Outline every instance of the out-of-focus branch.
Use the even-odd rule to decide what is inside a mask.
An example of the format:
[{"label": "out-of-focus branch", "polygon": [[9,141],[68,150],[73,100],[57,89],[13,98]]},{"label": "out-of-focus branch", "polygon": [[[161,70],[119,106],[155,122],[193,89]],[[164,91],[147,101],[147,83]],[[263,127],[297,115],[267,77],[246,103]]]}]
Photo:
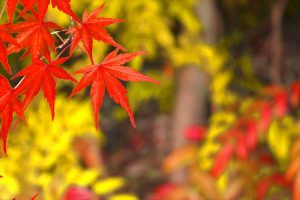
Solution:
[{"label": "out-of-focus branch", "polygon": [[[208,100],[208,76],[202,71],[201,71],[199,66],[191,64],[185,66],[178,72],[177,85],[177,92],[175,102],[175,107],[173,115],[172,128],[172,141],[170,141],[172,148],[176,149],[184,146],[188,143],[184,137],[184,132],[189,126],[197,124],[202,125],[206,124],[207,120]],[[222,23],[217,6],[216,1],[212,0],[199,0],[195,9],[204,29],[202,38],[204,42],[210,45],[216,45],[220,37],[222,28],[220,28]],[[170,177],[172,182],[181,184],[185,183],[187,179],[187,175],[184,170],[175,171]]]},{"label": "out-of-focus branch", "polygon": [[[187,142],[184,136],[185,130],[190,126],[198,124],[205,124],[207,120],[207,111],[208,81],[208,77],[197,66],[193,65],[188,65],[183,67],[178,73],[177,84],[177,92],[176,99],[175,108],[173,116],[172,129],[172,149],[177,149],[185,146]],[[186,173],[182,170],[178,170],[171,175],[171,181],[177,183],[182,184],[186,182]]]},{"label": "out-of-focus branch", "polygon": [[185,129],[192,125],[199,124],[205,124],[207,117],[207,105],[208,83],[208,78],[197,66],[193,65],[186,65],[178,73],[176,102],[175,107],[173,118],[172,136],[173,144],[173,149],[184,146],[186,144],[184,134]]},{"label": "out-of-focus branch", "polygon": [[210,45],[216,45],[221,36],[223,32],[223,22],[222,22],[220,13],[218,9],[217,4],[215,0],[199,0],[196,6],[196,13],[202,24],[204,29],[202,33],[202,38],[204,42]]},{"label": "out-of-focus branch", "polygon": [[271,12],[271,76],[272,82],[276,84],[280,84],[281,80],[282,69],[283,59],[283,42],[281,26],[282,22],[282,19],[288,0],[277,0],[274,5]]}]

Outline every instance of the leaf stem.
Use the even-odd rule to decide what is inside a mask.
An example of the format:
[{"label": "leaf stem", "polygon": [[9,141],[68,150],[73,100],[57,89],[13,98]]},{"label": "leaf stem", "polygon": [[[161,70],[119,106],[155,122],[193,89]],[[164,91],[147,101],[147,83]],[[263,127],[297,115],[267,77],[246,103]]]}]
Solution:
[{"label": "leaf stem", "polygon": [[62,37],[58,34],[60,32],[56,31],[50,34],[55,34],[60,40],[63,44],[64,42],[64,41]]},{"label": "leaf stem", "polygon": [[55,33],[65,32],[69,30],[69,28],[65,28],[67,29],[58,30],[60,31],[54,31],[50,33],[52,34],[57,34]]},{"label": "leaf stem", "polygon": [[55,60],[59,58],[71,45],[72,44],[68,44],[56,57]]},{"label": "leaf stem", "polygon": [[64,41],[61,42],[64,42],[60,45],[56,47],[56,49],[60,49],[64,47],[70,40],[70,38],[68,38]]},{"label": "leaf stem", "polygon": [[13,89],[15,89],[21,84],[24,79],[25,79],[26,75],[24,76],[23,77],[19,82]]}]

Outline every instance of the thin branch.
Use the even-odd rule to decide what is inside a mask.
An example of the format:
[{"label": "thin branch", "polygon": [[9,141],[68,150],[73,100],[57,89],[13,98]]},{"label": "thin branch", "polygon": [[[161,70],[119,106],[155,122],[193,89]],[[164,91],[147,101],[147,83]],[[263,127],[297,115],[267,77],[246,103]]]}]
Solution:
[{"label": "thin branch", "polygon": [[56,47],[56,49],[60,49],[64,47],[70,40],[70,38],[68,38],[64,41],[62,41],[64,42],[60,45]]},{"label": "thin branch", "polygon": [[[65,42],[61,36],[56,32],[53,33],[58,37],[60,41],[64,44]],[[51,32],[51,34],[52,34],[52,33]]]},{"label": "thin branch", "polygon": [[66,28],[68,29],[64,29],[57,31],[50,32],[52,33],[50,34],[54,34],[68,31],[70,29]]},{"label": "thin branch", "polygon": [[19,81],[19,83],[12,89],[15,89],[20,86],[20,85],[23,81],[25,79],[26,75]]},{"label": "thin branch", "polygon": [[59,58],[71,45],[72,44],[68,44],[56,57],[55,60]]}]

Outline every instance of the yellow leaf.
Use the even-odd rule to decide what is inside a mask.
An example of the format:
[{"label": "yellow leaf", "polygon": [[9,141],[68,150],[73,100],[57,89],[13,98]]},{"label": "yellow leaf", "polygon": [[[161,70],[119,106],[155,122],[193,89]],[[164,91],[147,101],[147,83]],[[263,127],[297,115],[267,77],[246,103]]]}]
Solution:
[{"label": "yellow leaf", "polygon": [[137,200],[139,199],[135,196],[130,194],[120,194],[118,195],[114,195],[108,200]]},{"label": "yellow leaf", "polygon": [[271,125],[269,130],[268,137],[268,142],[271,150],[274,154],[281,164],[281,165],[285,163],[286,159],[290,156],[288,156],[289,154],[291,142],[290,137],[290,132],[289,128],[285,127],[285,123],[280,122],[278,121],[274,121]]},{"label": "yellow leaf", "polygon": [[80,186],[88,186],[94,182],[99,175],[99,170],[95,170],[97,169],[93,170],[88,170],[81,172],[81,174],[75,179],[75,183]]},{"label": "yellow leaf", "polygon": [[124,179],[117,177],[113,177],[115,178],[108,178],[104,180],[102,180],[98,182],[93,186],[93,190],[95,193],[99,195],[108,194],[114,191],[119,189],[120,188],[124,185]]}]

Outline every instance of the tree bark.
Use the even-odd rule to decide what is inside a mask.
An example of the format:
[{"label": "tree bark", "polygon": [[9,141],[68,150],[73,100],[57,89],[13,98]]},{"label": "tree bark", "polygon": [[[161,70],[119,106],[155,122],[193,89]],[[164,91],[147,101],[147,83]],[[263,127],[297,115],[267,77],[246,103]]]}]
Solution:
[{"label": "tree bark", "polygon": [[205,43],[211,45],[216,45],[218,42],[223,32],[223,22],[222,22],[220,13],[218,9],[217,4],[215,0],[198,0],[198,2],[196,6],[196,13],[204,28],[203,32],[202,33],[202,38]]},{"label": "tree bark", "polygon": [[[208,114],[208,76],[202,71],[201,71],[199,66],[191,64],[185,66],[178,72],[177,85],[177,92],[175,102],[175,107],[173,115],[172,129],[171,134],[172,138],[171,143],[172,149],[176,149],[185,146],[187,142],[184,136],[184,133],[187,128],[192,125],[203,125],[207,123]],[[220,17],[215,0],[199,0],[196,9],[197,14],[204,28],[202,39],[204,42],[210,45],[216,45],[220,37],[222,28]],[[180,184],[185,184],[187,176],[185,170],[175,172],[171,176],[171,181]]]},{"label": "tree bark", "polygon": [[[172,149],[177,149],[186,146],[187,142],[184,136],[185,131],[189,126],[196,125],[203,125],[206,123],[207,115],[207,102],[208,84],[207,77],[204,73],[200,71],[199,67],[192,65],[182,67],[184,68],[180,71],[177,83],[178,85],[176,99],[175,108],[173,116],[172,137]],[[179,184],[183,184],[186,180],[187,176],[185,170],[180,170],[173,173],[171,177],[171,181]]]},{"label": "tree bark", "polygon": [[194,65],[186,65],[179,71],[178,75],[177,86],[178,84],[177,91],[175,108],[173,116],[173,125],[172,129],[173,141],[173,148],[177,148],[183,146],[186,142],[184,136],[185,129],[192,125],[201,124],[206,124],[207,114],[208,77],[200,70],[198,66]]},{"label": "tree bark", "polygon": [[276,84],[280,84],[282,80],[282,74],[283,54],[283,43],[281,25],[283,16],[286,6],[288,0],[277,0],[274,5],[271,12],[271,78],[273,83]]}]

